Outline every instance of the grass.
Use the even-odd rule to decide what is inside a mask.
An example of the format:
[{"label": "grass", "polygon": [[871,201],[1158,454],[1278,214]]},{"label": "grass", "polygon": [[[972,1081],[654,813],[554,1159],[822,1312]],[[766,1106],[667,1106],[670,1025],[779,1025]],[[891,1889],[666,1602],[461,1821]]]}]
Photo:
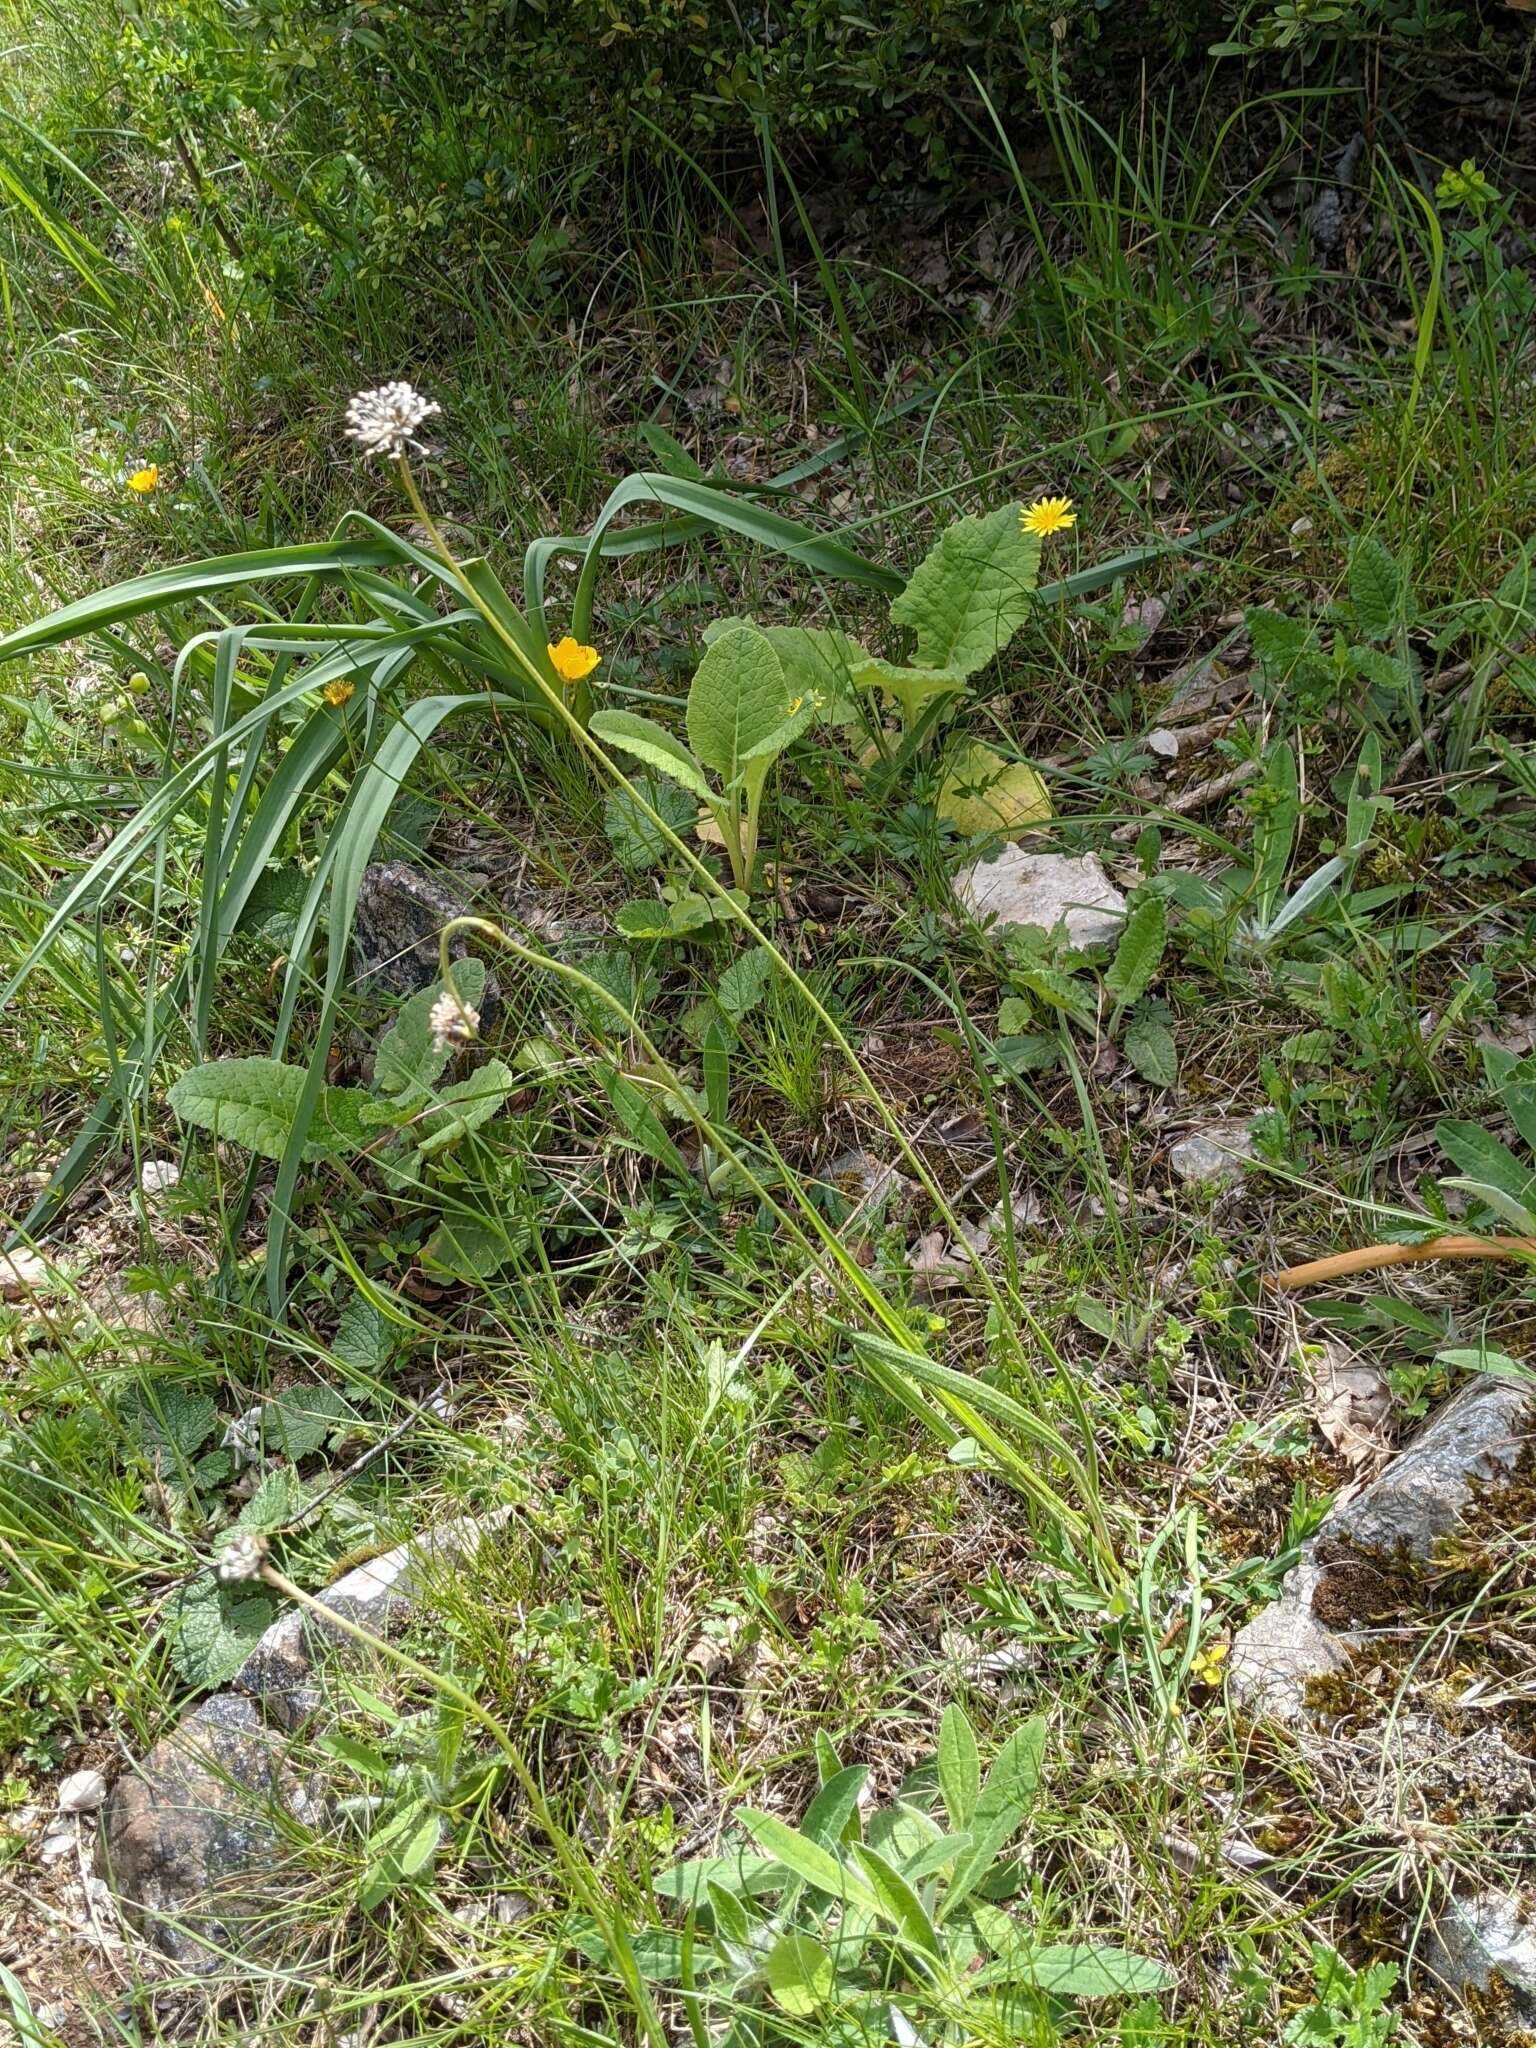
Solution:
[{"label": "grass", "polygon": [[[1078,503],[1061,573],[1228,520],[1208,544],[1048,608],[977,682],[955,725],[1036,766],[1053,795],[1052,844],[1160,888],[1168,934],[1149,990],[1179,1063],[1176,1083],[1140,1071],[1098,958],[1006,945],[958,914],[936,761],[885,784],[864,732],[824,725],[776,771],[754,912],[787,967],[722,1045],[700,1013],[745,947],[734,932],[623,946],[614,914],[657,881],[625,870],[604,826],[609,780],[515,714],[446,722],[407,771],[383,840],[506,921],[540,963],[479,944],[502,989],[484,1054],[509,1063],[503,1108],[430,1163],[313,1162],[286,1184],[176,1119],[166,1088],[198,1056],[267,1053],[286,999],[296,1059],[321,1028],[326,967],[294,938],[301,894],[343,829],[362,754],[340,754],[286,825],[199,1015],[166,992],[205,937],[209,797],[197,791],[43,954],[3,1027],[5,1215],[19,1225],[103,1093],[105,1142],[41,1247],[59,1277],[7,1292],[0,1525],[0,1957],[41,2041],[661,2042],[802,2041],[930,2040],[1276,2041],[1318,1999],[1342,2042],[1445,2041],[1462,2021],[1425,1970],[1424,1897],[1459,1874],[1518,1882],[1528,1750],[1529,1515],[1520,1490],[1415,1592],[1316,1744],[1244,1720],[1222,1691],[1222,1656],[1350,1473],[1312,1415],[1301,1347],[1340,1337],[1385,1378],[1398,1434],[1460,1379],[1469,1348],[1523,1355],[1531,1311],[1522,1268],[1407,1268],[1329,1304],[1263,1294],[1264,1271],[1463,1208],[1435,1130],[1447,1118],[1508,1130],[1478,1041],[1529,1050],[1530,675],[1516,566],[1536,520],[1527,293],[1507,223],[1428,196],[1467,153],[1513,193],[1518,173],[1442,109],[1411,149],[1393,124],[1358,156],[1345,244],[1311,240],[1317,182],[1361,123],[1356,93],[1266,80],[1091,112],[1046,76],[1044,140],[997,123],[989,196],[934,223],[849,210],[775,157],[772,211],[701,218],[686,166],[652,189],[542,186],[525,216],[380,251],[363,201],[292,131],[207,119],[199,192],[123,94],[110,11],[60,24],[38,7],[5,62],[6,627],[149,567],[321,539],[350,508],[409,529],[393,475],[346,460],[339,413],[354,388],[407,374],[445,405],[424,488],[451,546],[513,571],[530,539],[585,531],[615,480],[641,467],[747,486],[801,471],[772,505],[904,575],[952,516],[1061,490]],[[140,1756],[290,1593],[214,1594],[205,1570],[243,1512],[301,1595],[429,1524],[510,1506],[502,1532],[434,1583],[394,1650],[332,1677],[341,1751],[298,1743],[344,1801],[317,1821],[281,1816],[271,1961],[216,2006],[145,1944],[93,1940],[76,1864],[34,1861],[60,1773]],[[656,1889],[678,1862],[744,1846],[743,1809],[795,1821],[838,1767],[867,1766],[862,1805],[942,1811],[932,1759],[959,1706],[987,1763],[1035,1716],[1044,1742],[1009,1909],[1034,1942],[1111,1945],[1164,1968],[1163,1989],[983,2000],[893,1947],[880,2000],[765,1998],[760,1973],[720,1970],[704,1914],[693,1982],[646,1976],[682,1920]],[[2,945],[9,977],[88,866],[217,724],[211,655],[169,691],[172,645],[259,613],[234,594],[6,666]],[[676,724],[706,624],[725,615],[883,633],[885,598],[722,534],[606,569],[592,622],[612,700]],[[1181,1184],[1167,1154],[1189,1126],[1252,1116],[1260,1165],[1229,1192]],[[1372,1789],[1343,1764],[1364,1695],[1437,1731],[1431,1753]],[[1380,801],[1340,880],[1282,921],[1304,880],[1350,848],[1350,778],[1373,739]],[[364,1086],[382,1016],[345,989],[325,1080]],[[1360,577],[1374,541],[1416,593],[1375,631]],[[555,968],[573,962],[619,993],[648,1044]],[[437,1836],[417,1869],[391,1867],[391,1823]],[[1506,1782],[1455,1757],[1499,1737],[1518,1760]],[[253,1409],[266,1440],[254,1468],[224,1438]],[[1252,763],[1234,795],[1180,808],[1192,789]],[[836,1929],[812,1886],[796,1928],[826,1944]],[[1475,2014],[1488,2039],[1518,2038],[1494,1995]],[[123,479],[149,460],[164,484],[140,502]],[[173,1188],[143,1191],[148,1160],[179,1165]]]}]

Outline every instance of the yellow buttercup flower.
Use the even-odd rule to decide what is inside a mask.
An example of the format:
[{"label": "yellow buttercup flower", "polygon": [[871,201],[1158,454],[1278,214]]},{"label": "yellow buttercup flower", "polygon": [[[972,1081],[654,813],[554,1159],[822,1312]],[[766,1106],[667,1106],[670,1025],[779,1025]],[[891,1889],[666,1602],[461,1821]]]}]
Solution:
[{"label": "yellow buttercup flower", "polygon": [[557,643],[549,643],[547,649],[550,660],[560,677],[568,683],[577,683],[589,676],[600,663],[601,657],[596,649],[579,644],[572,636],[566,635]]},{"label": "yellow buttercup flower", "polygon": [[1071,500],[1066,497],[1043,497],[1021,512],[1021,527],[1027,533],[1032,533],[1043,538],[1071,528],[1076,524]]},{"label": "yellow buttercup flower", "polygon": [[339,708],[347,703],[355,692],[355,685],[350,679],[338,678],[325,685],[322,690],[322,695],[326,703],[335,708]]},{"label": "yellow buttercup flower", "polygon": [[147,496],[155,491],[160,481],[160,473],[157,465],[149,464],[136,470],[127,478],[128,488],[138,496]]}]

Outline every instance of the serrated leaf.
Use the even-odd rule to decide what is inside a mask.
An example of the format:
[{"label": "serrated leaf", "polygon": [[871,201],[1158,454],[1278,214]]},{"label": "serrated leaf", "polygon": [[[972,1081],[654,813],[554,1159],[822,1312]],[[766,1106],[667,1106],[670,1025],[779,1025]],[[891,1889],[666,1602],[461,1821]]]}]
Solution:
[{"label": "serrated leaf", "polygon": [[216,1430],[219,1418],[216,1406],[211,1397],[165,1382],[155,1385],[153,1402],[142,1392],[137,1395],[132,1419],[135,1431],[147,1450],[168,1449],[190,1459]]},{"label": "serrated leaf", "polygon": [[1120,935],[1114,956],[1105,974],[1105,986],[1122,1009],[1137,1001],[1145,992],[1161,966],[1167,943],[1167,913],[1162,896],[1142,893],[1130,909]]},{"label": "serrated leaf", "polygon": [[1410,697],[1414,687],[1414,678],[1409,668],[1397,657],[1383,650],[1362,645],[1351,645],[1349,652],[1351,663],[1357,675],[1374,686],[1399,699]]},{"label": "serrated leaf", "polygon": [[952,758],[935,803],[938,816],[949,819],[967,836],[987,832],[1008,834],[1048,821],[1052,815],[1051,800],[1038,774],[1023,761],[1011,761],[980,741],[972,740],[964,744]]},{"label": "serrated leaf", "polygon": [[1316,651],[1316,637],[1310,624],[1267,608],[1256,608],[1245,612],[1245,624],[1255,658],[1266,675],[1273,679],[1283,679],[1307,656]]},{"label": "serrated leaf", "polygon": [[[430,1024],[431,1012],[444,991],[440,980],[403,1002],[391,1027],[381,1037],[375,1057],[373,1084],[378,1091],[413,1104],[423,1098],[449,1062],[450,1051],[435,1044]],[[478,1008],[484,991],[487,970],[483,961],[470,956],[454,964],[453,981],[456,994],[465,1005]]]},{"label": "serrated leaf", "polygon": [[210,1572],[175,1590],[162,1615],[172,1663],[181,1679],[200,1689],[216,1685],[237,1671],[275,1616],[275,1603],[264,1594],[252,1594],[239,1587],[220,1587]]},{"label": "serrated leaf", "polygon": [[965,678],[982,668],[1006,645],[1033,610],[1040,563],[1040,537],[1022,530],[1019,506],[1010,504],[990,513],[952,521],[891,605],[892,620],[916,632],[916,663],[925,668],[953,670]]},{"label": "serrated leaf", "polygon": [[510,1068],[500,1059],[492,1059],[465,1078],[436,1092],[432,1104],[412,1132],[423,1156],[432,1156],[487,1123],[499,1110],[516,1083]]},{"label": "serrated leaf", "polygon": [[1153,1085],[1166,1088],[1176,1085],[1178,1074],[1178,1060],[1175,1042],[1165,1017],[1159,1010],[1147,1007],[1133,1014],[1121,1041],[1123,1051],[1137,1073]]},{"label": "serrated leaf", "polygon": [[303,1504],[305,1489],[302,1482],[287,1467],[277,1467],[265,1475],[248,1501],[243,1506],[236,1522],[237,1529],[257,1533],[266,1533],[280,1528],[292,1521]]},{"label": "serrated leaf", "polygon": [[[609,794],[604,807],[604,829],[620,865],[629,873],[640,873],[661,866],[673,851],[664,833],[626,788],[616,788]],[[635,790],[674,833],[681,835],[692,826],[696,815],[696,799],[674,782],[649,776],[635,778]]]},{"label": "serrated leaf", "polygon": [[782,665],[765,636],[754,627],[737,627],[708,646],[690,685],[686,714],[689,742],[698,761],[718,774],[727,787],[737,783],[748,755],[777,732],[789,715],[790,700]]},{"label": "serrated leaf", "polygon": [[600,740],[630,753],[706,802],[713,800],[713,793],[699,765],[681,742],[655,722],[633,713],[622,711],[602,711],[590,719],[590,731]]},{"label": "serrated leaf", "polygon": [[780,2009],[794,2017],[807,2018],[832,1999],[836,1990],[836,1969],[830,1953],[808,1934],[792,1933],[781,1936],[769,1951],[762,1968],[770,1994]]},{"label": "serrated leaf", "polygon": [[[305,1085],[305,1070],[270,1058],[255,1056],[212,1061],[185,1071],[171,1086],[167,1097],[181,1120],[272,1160],[281,1161]],[[375,1104],[363,1090],[324,1087],[304,1150],[305,1159],[318,1159],[360,1147],[371,1133],[365,1117]]]},{"label": "serrated leaf", "polygon": [[359,1417],[339,1389],[322,1385],[297,1385],[287,1388],[267,1407],[262,1416],[262,1441],[268,1452],[275,1451],[295,1461],[317,1452],[328,1443],[334,1450],[357,1426]]},{"label": "serrated leaf", "polygon": [[716,990],[716,999],[721,1010],[733,1023],[749,1013],[763,998],[773,978],[775,959],[770,948],[758,946],[734,960],[722,971]]},{"label": "serrated leaf", "polygon": [[1408,617],[1406,573],[1391,552],[1375,534],[1358,537],[1351,551],[1349,567],[1349,590],[1351,604],[1359,629],[1371,639],[1384,639],[1412,620]]},{"label": "serrated leaf", "polygon": [[331,1347],[337,1359],[375,1377],[388,1363],[398,1342],[395,1327],[365,1294],[355,1293],[342,1309]]}]

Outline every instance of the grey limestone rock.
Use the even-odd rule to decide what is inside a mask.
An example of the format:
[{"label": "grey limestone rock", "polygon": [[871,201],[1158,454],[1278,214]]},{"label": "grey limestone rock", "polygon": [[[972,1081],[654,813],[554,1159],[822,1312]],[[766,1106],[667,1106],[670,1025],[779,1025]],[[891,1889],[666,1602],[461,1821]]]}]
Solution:
[{"label": "grey limestone rock", "polygon": [[[407,861],[375,862],[365,870],[359,890],[352,937],[352,979],[360,993],[398,1002],[432,985],[440,975],[440,937],[445,925],[466,912],[467,904]],[[500,991],[493,974],[488,973],[480,1005],[482,1031],[490,1028],[499,1007]],[[461,934],[450,943],[451,958],[462,958],[468,948]]]},{"label": "grey limestone rock", "polygon": [[1499,1890],[1487,1890],[1468,1897],[1451,1899],[1438,1915],[1432,1931],[1428,1957],[1432,1970],[1443,1982],[1459,1989],[1471,1986],[1485,1991],[1496,1974],[1510,1988],[1523,2021],[1536,2024],[1536,1927],[1530,1906],[1513,1895]]},{"label": "grey limestone rock", "polygon": [[1483,1377],[1468,1384],[1438,1411],[1375,1480],[1328,1514],[1283,1585],[1278,1599],[1246,1625],[1234,1640],[1227,1679],[1234,1697],[1247,1709],[1291,1722],[1302,1717],[1307,1680],[1343,1667],[1360,1639],[1348,1626],[1350,1577],[1368,1569],[1370,1556],[1429,1558],[1437,1542],[1453,1530],[1477,1480],[1491,1482],[1510,1475],[1535,1429],[1528,1388]]},{"label": "grey limestone rock", "polygon": [[1126,913],[1126,899],[1109,878],[1096,855],[1074,856],[1028,852],[1010,841],[993,860],[973,862],[954,876],[954,887],[959,902],[978,919],[995,918],[999,926],[1029,926],[1049,933],[1062,926],[1073,946],[1115,942]]},{"label": "grey limestone rock", "polygon": [[[358,1661],[366,1648],[337,1628],[294,1609],[267,1629],[226,1690],[204,1699],[115,1786],[108,1802],[98,1860],[102,1872],[148,1938],[181,1966],[206,1976],[269,1945],[281,1918],[282,1812],[303,1818],[323,1811],[324,1785],[299,1776],[291,1757],[294,1735],[324,1710],[321,1660]],[[332,1613],[383,1636],[399,1621],[431,1575],[465,1557],[511,1513],[507,1509],[451,1521],[352,1570],[319,1597]]]},{"label": "grey limestone rock", "polygon": [[1230,1181],[1240,1177],[1254,1154],[1254,1139],[1249,1125],[1241,1120],[1226,1120],[1190,1133],[1170,1148],[1169,1164],[1180,1179],[1188,1183],[1209,1183]]}]

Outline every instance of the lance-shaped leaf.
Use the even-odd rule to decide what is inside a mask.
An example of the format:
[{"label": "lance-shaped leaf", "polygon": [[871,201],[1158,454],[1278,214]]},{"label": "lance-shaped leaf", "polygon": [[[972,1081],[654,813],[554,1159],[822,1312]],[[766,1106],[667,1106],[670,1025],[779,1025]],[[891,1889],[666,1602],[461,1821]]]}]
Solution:
[{"label": "lance-shaped leaf", "polygon": [[948,526],[890,607],[893,622],[913,628],[917,636],[916,659],[922,667],[954,670],[965,678],[986,665],[1007,643],[1033,611],[1040,564],[1040,537],[1022,530],[1019,506],[1010,504],[992,513],[960,519]]}]

